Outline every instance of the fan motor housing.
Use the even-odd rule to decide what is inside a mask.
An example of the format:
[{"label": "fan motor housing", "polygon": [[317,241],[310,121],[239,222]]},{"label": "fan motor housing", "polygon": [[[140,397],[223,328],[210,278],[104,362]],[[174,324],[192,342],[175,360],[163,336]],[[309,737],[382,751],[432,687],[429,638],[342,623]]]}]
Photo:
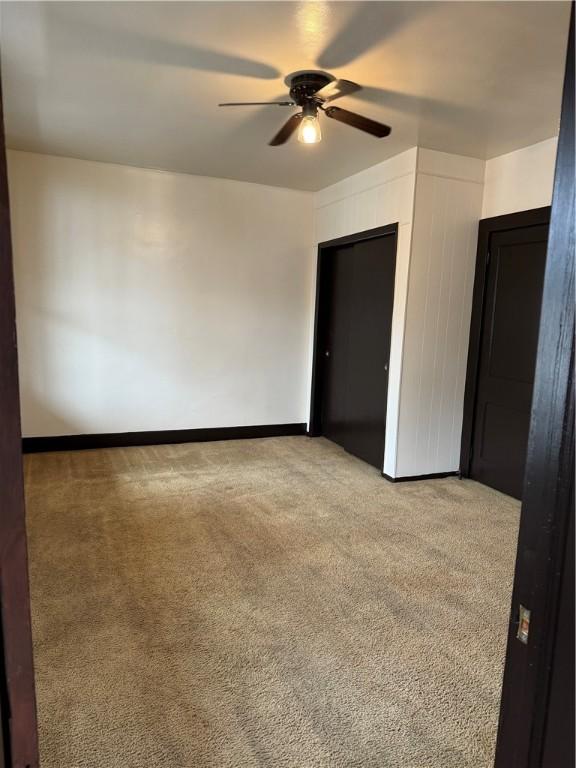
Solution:
[{"label": "fan motor housing", "polygon": [[297,105],[302,106],[312,101],[316,92],[326,85],[331,82],[333,78],[323,73],[317,72],[307,72],[293,76],[290,81],[290,96]]}]

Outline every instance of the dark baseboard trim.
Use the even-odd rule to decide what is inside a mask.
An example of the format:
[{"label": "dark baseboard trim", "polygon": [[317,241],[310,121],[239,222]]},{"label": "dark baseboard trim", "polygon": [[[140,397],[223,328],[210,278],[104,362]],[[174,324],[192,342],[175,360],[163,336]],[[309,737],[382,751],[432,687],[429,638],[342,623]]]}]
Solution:
[{"label": "dark baseboard trim", "polygon": [[459,476],[461,472],[455,471],[438,473],[413,476],[392,477],[383,472],[382,471],[382,476],[387,480],[394,483],[401,482],[417,481],[422,480],[438,479],[450,477]]},{"label": "dark baseboard trim", "polygon": [[26,437],[21,440],[23,453],[79,450],[183,443],[243,439],[250,439],[302,435],[306,434],[306,423],[291,423],[289,424],[245,426],[232,427],[173,430],[77,435],[37,437]]}]

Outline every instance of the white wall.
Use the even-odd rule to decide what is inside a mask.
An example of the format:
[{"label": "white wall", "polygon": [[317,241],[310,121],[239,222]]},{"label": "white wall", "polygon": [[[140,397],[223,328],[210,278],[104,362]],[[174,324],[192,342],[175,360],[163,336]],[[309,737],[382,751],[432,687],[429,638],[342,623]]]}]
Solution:
[{"label": "white wall", "polygon": [[309,322],[314,275],[312,203],[311,194],[251,184],[10,151],[9,176],[16,277],[20,369],[24,435],[33,436],[304,422],[307,418]]},{"label": "white wall", "polygon": [[271,187],[9,151],[9,173],[15,253],[18,323],[24,435],[48,435],[302,422],[308,419],[316,244],[397,221],[399,231],[389,379],[387,435],[384,471],[394,477],[457,470],[458,462],[477,227],[479,218],[550,204],[556,144],[554,139],[487,161],[414,148],[312,195]]},{"label": "white wall", "polygon": [[396,266],[394,306],[393,310],[387,409],[387,425],[384,464],[384,472],[395,477],[398,422],[405,314],[411,241],[417,149],[413,148],[371,168],[359,173],[325,189],[315,195],[315,241],[318,243],[393,223],[399,223]]},{"label": "white wall", "polygon": [[547,140],[487,161],[485,172],[482,218],[486,218],[551,205],[557,143],[557,138],[552,138]]}]

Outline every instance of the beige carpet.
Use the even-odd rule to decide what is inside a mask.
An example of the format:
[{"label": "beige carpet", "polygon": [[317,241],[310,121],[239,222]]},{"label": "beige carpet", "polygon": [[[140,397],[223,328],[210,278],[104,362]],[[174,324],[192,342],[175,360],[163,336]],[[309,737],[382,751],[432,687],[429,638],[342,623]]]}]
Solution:
[{"label": "beige carpet", "polygon": [[518,502],[477,484],[456,479],[390,484],[376,471],[326,441],[299,437],[33,455],[25,461],[42,768],[489,768],[492,760],[519,510]]}]

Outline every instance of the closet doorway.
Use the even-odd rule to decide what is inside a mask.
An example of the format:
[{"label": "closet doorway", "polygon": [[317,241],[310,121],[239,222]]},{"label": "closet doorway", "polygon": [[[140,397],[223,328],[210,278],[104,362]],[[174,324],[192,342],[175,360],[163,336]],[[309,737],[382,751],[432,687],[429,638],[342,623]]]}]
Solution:
[{"label": "closet doorway", "polygon": [[311,436],[323,435],[348,451],[382,471],[384,455],[388,381],[398,225],[394,224],[325,243],[319,245],[318,260],[315,337],[310,427]]},{"label": "closet doorway", "polygon": [[518,499],[522,497],[537,349],[540,314],[546,258],[550,208],[546,207],[482,220],[480,226],[472,314],[462,439],[461,470],[463,474]]}]

